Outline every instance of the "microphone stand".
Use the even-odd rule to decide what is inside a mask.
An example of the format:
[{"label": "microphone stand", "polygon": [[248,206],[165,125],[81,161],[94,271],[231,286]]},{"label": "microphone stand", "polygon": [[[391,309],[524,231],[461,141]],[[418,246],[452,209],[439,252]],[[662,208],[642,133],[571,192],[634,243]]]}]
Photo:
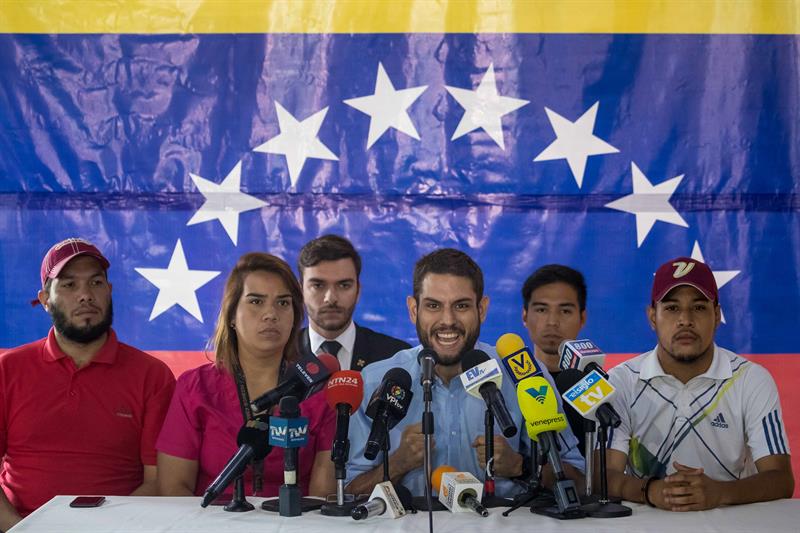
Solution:
[{"label": "microphone stand", "polygon": [[422,431],[424,439],[423,462],[423,466],[425,478],[425,498],[428,510],[429,532],[433,533],[433,511],[431,482],[432,468],[431,464],[432,446],[432,436],[434,432],[434,416],[431,408],[432,400],[432,381],[423,381],[423,394],[424,408],[422,420]]},{"label": "microphone stand", "polygon": [[554,505],[555,502],[551,495],[547,492],[541,484],[541,468],[544,463],[544,455],[541,454],[537,441],[530,439],[531,449],[531,454],[529,458],[530,464],[530,476],[526,483],[526,490],[514,496],[512,504],[502,515],[506,517],[512,512],[521,507],[525,506],[538,507]]},{"label": "microphone stand", "polygon": [[584,505],[580,508],[590,517],[609,518],[629,516],[633,513],[631,508],[609,500],[608,493],[607,474],[606,453],[608,433],[608,427],[616,427],[620,423],[618,415],[612,411],[613,414],[609,414],[602,410],[598,409],[599,433],[598,431],[600,464],[600,496],[597,502]]},{"label": "microphone stand", "polygon": [[254,510],[254,506],[247,501],[245,497],[244,482],[243,476],[240,475],[234,479],[234,488],[232,500],[224,506],[224,510],[228,512],[245,512]]},{"label": "microphone stand", "polygon": [[321,506],[320,511],[322,515],[333,516],[350,516],[352,510],[357,504],[354,494],[345,494],[344,489],[344,484],[346,476],[346,462],[338,460],[334,462],[335,468],[335,477],[337,482],[336,497],[336,504],[330,501],[331,496],[328,496],[328,501]]},{"label": "microphone stand", "polygon": [[481,500],[481,504],[485,507],[489,508],[494,507],[506,507],[512,502],[508,499],[495,496],[495,480],[493,470],[493,466],[494,446],[493,442],[494,438],[494,417],[488,406],[485,411],[484,422],[485,450],[485,460],[486,464],[483,494]]}]

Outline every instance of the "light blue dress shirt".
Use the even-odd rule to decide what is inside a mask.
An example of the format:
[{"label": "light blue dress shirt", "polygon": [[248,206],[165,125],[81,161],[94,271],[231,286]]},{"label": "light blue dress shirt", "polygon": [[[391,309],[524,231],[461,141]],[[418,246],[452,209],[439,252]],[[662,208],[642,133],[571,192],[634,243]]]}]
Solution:
[{"label": "light blue dress shirt", "polygon": [[[477,436],[484,436],[484,415],[486,408],[483,399],[468,395],[457,375],[446,387],[436,375],[432,391],[432,410],[434,418],[434,446],[432,456],[432,470],[441,465],[450,465],[458,471],[470,472],[483,482],[484,474],[479,465],[476,450],[472,445]],[[364,398],[361,406],[351,419],[349,429],[349,437],[351,444],[350,459],[347,469],[347,482],[364,473],[382,464],[382,452],[373,462],[364,458],[364,450],[372,422],[365,414],[366,407],[374,391],[378,387],[387,371],[396,367],[404,368],[411,375],[413,398],[406,417],[390,431],[390,459],[400,442],[403,429],[409,425],[421,422],[423,413],[423,392],[420,382],[421,368],[416,358],[423,347],[419,346],[398,352],[393,357],[370,364],[361,372],[364,383]],[[512,449],[527,456],[530,444],[518,404],[514,382],[508,376],[504,376],[501,389],[508,409],[519,431],[509,442]],[[569,428],[559,433],[562,460],[584,471],[584,461],[577,447],[577,440]],[[408,472],[401,481],[415,497],[424,495],[424,470],[420,467]],[[496,495],[510,497],[520,490],[511,480],[496,478]],[[478,341],[476,348],[485,352],[502,366],[494,347]],[[545,378],[552,384],[554,380],[542,365]],[[495,424],[494,435],[502,435],[499,427]],[[559,398],[559,410],[563,409]]]}]

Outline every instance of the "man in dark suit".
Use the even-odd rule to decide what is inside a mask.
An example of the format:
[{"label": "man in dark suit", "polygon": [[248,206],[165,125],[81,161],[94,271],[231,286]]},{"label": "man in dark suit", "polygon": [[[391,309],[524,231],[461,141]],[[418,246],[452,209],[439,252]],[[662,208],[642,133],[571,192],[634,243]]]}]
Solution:
[{"label": "man in dark suit", "polygon": [[352,317],[360,292],[359,278],[361,269],[361,258],[351,243],[345,238],[335,235],[325,235],[309,242],[303,248],[298,259],[298,267],[310,327],[301,330],[299,339],[301,352],[305,354],[331,353],[337,357],[342,369],[360,370],[370,363],[388,358],[397,352],[410,347],[408,343],[355,324]]}]

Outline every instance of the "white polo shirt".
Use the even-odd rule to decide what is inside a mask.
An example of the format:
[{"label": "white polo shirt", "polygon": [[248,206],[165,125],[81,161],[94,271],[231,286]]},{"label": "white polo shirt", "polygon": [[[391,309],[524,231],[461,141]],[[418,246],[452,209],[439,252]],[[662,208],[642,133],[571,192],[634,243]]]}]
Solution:
[{"label": "white polo shirt", "polygon": [[776,454],[789,454],[788,443],[784,429],[776,384],[766,369],[731,352],[715,345],[713,359],[708,371],[684,384],[674,377],[665,373],[660,365],[655,349],[610,369],[610,382],[618,389],[613,401],[623,423],[610,434],[610,447],[628,455],[628,473],[639,477],[650,476],[663,477],[674,472],[673,461],[692,467],[703,467],[706,474],[714,480],[726,481],[747,477],[756,473],[754,462],[763,457]]}]

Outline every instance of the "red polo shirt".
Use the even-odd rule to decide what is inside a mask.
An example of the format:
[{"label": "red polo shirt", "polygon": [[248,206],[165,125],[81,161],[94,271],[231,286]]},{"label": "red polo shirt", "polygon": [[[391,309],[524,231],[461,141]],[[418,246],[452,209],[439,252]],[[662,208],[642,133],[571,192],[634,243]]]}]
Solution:
[{"label": "red polo shirt", "polygon": [[11,350],[0,356],[0,455],[5,455],[0,478],[0,484],[9,500],[24,517],[57,494],[128,495],[142,483],[143,466],[156,464],[154,444],[174,389],[175,377],[164,363],[145,353],[118,341],[114,331],[110,331],[106,342],[90,363],[78,369],[71,358],[61,352],[52,328],[47,338]]}]

